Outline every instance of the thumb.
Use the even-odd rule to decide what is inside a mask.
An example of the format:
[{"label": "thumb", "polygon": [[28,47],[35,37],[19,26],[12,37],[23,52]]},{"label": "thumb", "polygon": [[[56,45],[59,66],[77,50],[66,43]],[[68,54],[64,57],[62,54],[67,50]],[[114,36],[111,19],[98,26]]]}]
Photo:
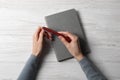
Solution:
[{"label": "thumb", "polygon": [[44,30],[42,29],[39,35],[39,41],[42,42],[43,42],[43,40]]},{"label": "thumb", "polygon": [[66,41],[64,37],[60,36],[58,37],[65,46],[67,46],[68,42]]}]

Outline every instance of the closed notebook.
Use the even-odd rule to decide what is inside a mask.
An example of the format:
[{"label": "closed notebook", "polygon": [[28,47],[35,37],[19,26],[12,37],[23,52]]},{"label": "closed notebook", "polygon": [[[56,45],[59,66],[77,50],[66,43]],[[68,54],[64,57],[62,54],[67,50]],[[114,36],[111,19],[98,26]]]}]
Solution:
[{"label": "closed notebook", "polygon": [[[81,47],[83,53],[88,53],[89,51],[89,50],[86,40],[84,32],[82,26],[80,24],[80,19],[79,19],[77,11],[75,9],[72,9],[62,12],[51,15],[45,17],[46,22],[48,27],[54,30],[59,31],[68,31],[77,35],[80,39],[79,38]],[[56,56],[58,61],[62,61],[73,57],[69,52],[61,41],[56,37],[55,38],[55,39],[52,43],[52,45],[55,51]]]}]

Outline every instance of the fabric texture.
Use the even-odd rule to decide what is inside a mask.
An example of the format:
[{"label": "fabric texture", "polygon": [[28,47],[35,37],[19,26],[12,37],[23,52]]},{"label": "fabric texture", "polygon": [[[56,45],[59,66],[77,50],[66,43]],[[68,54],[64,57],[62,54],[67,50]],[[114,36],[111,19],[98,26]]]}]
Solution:
[{"label": "fabric texture", "polygon": [[[39,69],[40,63],[40,62],[39,58],[33,55],[31,55],[23,69],[21,73],[18,78],[18,80],[36,80],[37,74]],[[80,64],[82,69],[83,69],[84,72],[87,77],[88,80],[107,80],[93,65],[85,56],[80,62],[79,60],[79,64]]]}]

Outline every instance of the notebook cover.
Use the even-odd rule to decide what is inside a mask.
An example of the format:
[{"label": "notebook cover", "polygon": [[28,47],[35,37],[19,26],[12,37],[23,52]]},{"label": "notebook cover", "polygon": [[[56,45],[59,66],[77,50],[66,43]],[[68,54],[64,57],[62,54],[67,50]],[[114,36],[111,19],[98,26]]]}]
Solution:
[{"label": "notebook cover", "polygon": [[[80,20],[78,16],[78,12],[74,9],[72,9],[62,12],[51,15],[45,17],[46,22],[48,27],[54,30],[59,31],[68,31],[77,35],[80,39],[79,38],[81,47],[83,53],[88,53],[89,51],[88,45],[87,44],[86,39],[82,26],[80,24]],[[62,61],[73,57],[69,52],[61,41],[56,37],[55,38],[54,42],[52,42],[52,45],[55,51],[56,56],[58,61]]]}]

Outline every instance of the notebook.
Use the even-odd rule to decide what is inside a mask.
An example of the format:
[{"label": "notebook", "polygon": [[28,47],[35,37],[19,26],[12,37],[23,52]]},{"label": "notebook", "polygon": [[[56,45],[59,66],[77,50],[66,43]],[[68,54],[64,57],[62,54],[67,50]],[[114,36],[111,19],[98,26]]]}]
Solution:
[{"label": "notebook", "polygon": [[[45,18],[48,28],[50,28],[57,31],[68,31],[78,36],[80,39],[79,39],[81,47],[83,53],[85,54],[90,52],[90,50],[88,46],[84,32],[82,27],[81,24],[78,14],[78,12],[74,9],[69,9],[71,10],[67,10],[62,12],[47,16]],[[54,49],[57,59],[59,62],[62,61],[69,59],[73,57],[69,52],[61,41],[55,36],[55,39],[52,43],[52,45]]]}]

